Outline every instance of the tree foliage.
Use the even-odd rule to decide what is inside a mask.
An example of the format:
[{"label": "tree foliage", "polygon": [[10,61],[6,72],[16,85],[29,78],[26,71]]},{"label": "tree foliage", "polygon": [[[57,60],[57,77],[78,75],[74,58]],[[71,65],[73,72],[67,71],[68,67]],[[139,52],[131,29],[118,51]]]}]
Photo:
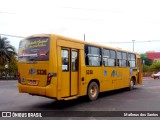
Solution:
[{"label": "tree foliage", "polygon": [[160,62],[154,62],[154,63],[149,59],[147,58],[146,54],[142,53],[144,54],[141,54],[141,57],[144,62],[143,68],[143,72],[150,72],[148,71],[156,72],[160,71]]},{"label": "tree foliage", "polygon": [[157,72],[160,71],[160,62],[155,62],[150,66],[150,70],[153,71]]},{"label": "tree foliage", "polygon": [[8,38],[4,37],[2,38],[0,35],[0,65],[3,66],[6,64],[10,63],[13,58],[14,58],[16,54],[15,49],[10,43],[7,39]]},{"label": "tree foliage", "polygon": [[141,54],[141,57],[144,62],[144,64],[148,66],[152,65],[152,60],[151,60],[148,58],[147,58],[146,54],[142,53],[144,54]]},{"label": "tree foliage", "polygon": [[143,66],[143,72],[147,72],[150,71],[150,66],[144,65]]},{"label": "tree foliage", "polygon": [[[2,38],[0,35],[0,79],[4,79],[9,77],[10,78],[16,78],[17,69],[18,69],[17,65],[17,61],[15,49],[10,43],[7,39],[8,38]],[[8,68],[5,68],[6,63],[8,66]]]}]

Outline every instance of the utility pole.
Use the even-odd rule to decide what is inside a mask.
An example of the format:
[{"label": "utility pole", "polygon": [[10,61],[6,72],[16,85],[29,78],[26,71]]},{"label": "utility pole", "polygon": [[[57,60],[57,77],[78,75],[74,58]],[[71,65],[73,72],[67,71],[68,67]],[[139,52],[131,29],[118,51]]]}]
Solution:
[{"label": "utility pole", "polygon": [[84,42],[85,40],[85,33],[84,35]]},{"label": "utility pole", "polygon": [[133,44],[133,53],[134,51],[134,44],[135,40],[132,40]]}]

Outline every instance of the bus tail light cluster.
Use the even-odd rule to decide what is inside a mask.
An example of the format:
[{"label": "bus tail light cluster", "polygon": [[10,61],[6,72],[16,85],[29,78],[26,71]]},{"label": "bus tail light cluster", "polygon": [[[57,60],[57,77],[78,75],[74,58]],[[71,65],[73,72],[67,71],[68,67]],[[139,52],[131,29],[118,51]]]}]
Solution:
[{"label": "bus tail light cluster", "polygon": [[18,82],[21,83],[20,76],[20,72],[17,73]]},{"label": "bus tail light cluster", "polygon": [[53,74],[52,73],[48,73],[47,80],[47,84],[48,86],[51,82],[51,78],[52,80]]}]

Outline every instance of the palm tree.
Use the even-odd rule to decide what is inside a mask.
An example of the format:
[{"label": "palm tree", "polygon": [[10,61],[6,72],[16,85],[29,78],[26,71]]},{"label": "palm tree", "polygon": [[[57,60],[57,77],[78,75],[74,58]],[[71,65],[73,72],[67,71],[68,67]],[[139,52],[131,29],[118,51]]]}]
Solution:
[{"label": "palm tree", "polygon": [[4,37],[2,38],[0,35],[0,65],[2,65],[2,66],[6,64],[12,60],[12,56],[13,58],[16,54],[15,49],[11,44],[10,46],[10,42],[6,39],[8,38]]}]

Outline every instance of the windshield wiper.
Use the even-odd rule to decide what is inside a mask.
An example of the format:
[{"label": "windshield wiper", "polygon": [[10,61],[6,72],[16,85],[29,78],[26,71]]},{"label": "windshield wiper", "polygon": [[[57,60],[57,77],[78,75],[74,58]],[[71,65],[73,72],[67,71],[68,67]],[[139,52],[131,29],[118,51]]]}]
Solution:
[{"label": "windshield wiper", "polygon": [[31,61],[33,61],[38,58],[36,57],[30,57],[29,60]]},{"label": "windshield wiper", "polygon": [[38,62],[36,61],[28,61],[25,63],[30,64],[36,64]]}]

